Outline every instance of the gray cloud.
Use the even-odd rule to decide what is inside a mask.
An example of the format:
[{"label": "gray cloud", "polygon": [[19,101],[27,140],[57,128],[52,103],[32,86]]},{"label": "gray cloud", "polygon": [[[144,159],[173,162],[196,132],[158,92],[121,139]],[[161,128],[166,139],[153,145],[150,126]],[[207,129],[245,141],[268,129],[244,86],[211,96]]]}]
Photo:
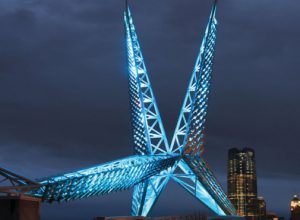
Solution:
[{"label": "gray cloud", "polygon": [[[56,0],[6,0],[0,2],[0,24],[2,28],[0,38],[0,133],[1,165],[33,178],[53,174],[118,158],[132,153],[125,57],[123,19],[124,2],[119,0],[60,1]],[[284,204],[288,205],[292,193],[300,190],[296,185],[299,181],[298,160],[300,152],[297,148],[298,144],[300,102],[298,92],[300,78],[298,57],[300,32],[298,27],[300,2],[295,0],[254,0],[219,1],[218,15],[219,25],[217,48],[208,119],[205,157],[219,176],[225,180],[227,151],[230,147],[253,147],[257,154],[257,167],[260,185],[260,194],[266,197],[270,209],[285,214],[289,211],[282,208]],[[133,14],[152,83],[168,135],[172,135],[192,68],[197,54],[211,5],[211,1],[184,1],[174,0],[152,1],[131,1]],[[44,218],[54,219],[52,209],[67,208],[66,215],[70,215],[74,207],[85,207],[88,213],[96,214],[95,207],[105,207],[107,197],[67,204],[44,207]],[[180,194],[187,205],[180,209],[181,204],[164,205],[154,210],[157,215],[178,210],[185,212],[197,209],[198,203]],[[112,195],[109,201],[116,202],[115,197],[123,202],[115,212],[126,214],[130,198],[130,191],[119,195]],[[172,197],[171,190],[178,191],[174,185],[162,199],[166,204]],[[282,192],[277,199],[272,196],[275,191]],[[269,182],[282,180],[273,186]],[[289,182],[295,189],[288,189]]]}]

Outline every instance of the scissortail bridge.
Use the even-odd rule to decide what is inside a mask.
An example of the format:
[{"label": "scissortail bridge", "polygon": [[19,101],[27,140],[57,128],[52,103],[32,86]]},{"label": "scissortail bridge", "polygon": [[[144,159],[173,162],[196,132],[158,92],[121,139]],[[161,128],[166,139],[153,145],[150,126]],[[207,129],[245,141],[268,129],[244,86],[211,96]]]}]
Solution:
[{"label": "scissortail bridge", "polygon": [[0,175],[6,180],[10,182],[13,186],[0,186],[0,193],[20,193],[40,198],[44,201],[68,201],[96,196],[127,189],[134,187],[132,203],[132,216],[147,216],[167,184],[169,180],[173,180],[218,215],[237,215],[236,211],[203,157],[204,137],[204,131],[208,104],[208,100],[217,32],[216,7],[218,1],[215,0],[211,11],[206,29],[189,83],[172,140],[168,142],[149,78],[131,13],[127,5],[124,14],[128,70],[131,113],[131,120],[135,155],[126,158],[80,170],[38,180],[32,181],[1,168]]}]

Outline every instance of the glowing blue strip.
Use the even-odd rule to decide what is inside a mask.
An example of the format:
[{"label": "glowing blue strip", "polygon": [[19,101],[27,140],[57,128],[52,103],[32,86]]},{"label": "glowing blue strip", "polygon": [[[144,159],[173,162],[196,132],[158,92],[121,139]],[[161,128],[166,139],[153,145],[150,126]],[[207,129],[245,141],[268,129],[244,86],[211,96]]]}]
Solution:
[{"label": "glowing blue strip", "polygon": [[178,166],[184,171],[186,175],[179,175],[173,176],[173,179],[184,188],[191,194],[194,196],[209,208],[217,214],[221,216],[225,216],[226,214],[218,204],[214,198],[213,198],[211,193],[207,191],[206,187],[199,181],[198,181],[197,177],[184,161],[180,161],[179,165]]},{"label": "glowing blue strip", "polygon": [[138,39],[133,22],[129,8],[127,8],[124,16],[126,31],[126,36],[128,55],[130,85],[137,89],[135,90],[136,97],[131,96],[131,101],[132,109],[134,109],[136,104],[140,109],[141,115],[138,120],[142,122],[143,126],[140,126],[140,129],[144,132],[146,141],[147,141],[148,154],[152,155],[157,154],[162,154],[171,153],[162,122],[160,115],[153,92],[151,86],[147,71]]},{"label": "glowing blue strip", "polygon": [[178,158],[179,157],[171,157],[166,155],[164,156],[133,156],[119,160],[107,163],[89,168],[52,177],[40,181],[38,182],[42,185],[40,189],[31,192],[28,194],[40,197],[47,201],[66,201],[100,195],[128,189],[154,175],[158,174],[162,171],[172,167]]}]

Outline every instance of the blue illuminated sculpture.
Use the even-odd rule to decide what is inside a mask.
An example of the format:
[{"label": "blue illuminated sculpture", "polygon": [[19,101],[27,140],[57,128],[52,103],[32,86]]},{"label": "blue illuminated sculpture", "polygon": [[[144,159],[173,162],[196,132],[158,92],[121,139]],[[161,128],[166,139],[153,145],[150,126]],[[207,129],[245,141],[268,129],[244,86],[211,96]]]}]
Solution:
[{"label": "blue illuminated sculpture", "polygon": [[[133,137],[133,145],[136,155],[130,157],[85,169],[53,177],[46,178],[33,183],[33,187],[24,187],[20,181],[21,191],[28,195],[39,197],[46,201],[69,201],[128,189],[134,187],[132,202],[132,216],[147,216],[170,179],[172,179],[218,215],[237,215],[236,211],[205,161],[202,156],[203,149],[204,127],[207,113],[208,99],[217,31],[216,8],[216,0],[215,0],[196,61],[176,127],[171,144],[169,144],[167,138],[152,89],[149,78],[129,7],[127,6],[124,15],[126,38],[127,56],[129,76],[129,88]],[[6,175],[5,170],[2,171]]]},{"label": "blue illuminated sculpture", "polygon": [[201,156],[203,149],[203,135],[210,83],[216,38],[216,31],[217,22],[215,17],[216,13],[216,1],[215,1],[210,15],[209,20],[187,91],[172,141],[170,146],[168,143],[156,102],[153,93],[140,47],[130,11],[128,7],[124,15],[126,27],[126,35],[129,76],[129,80],[131,111],[134,140],[134,148],[137,154],[153,156],[156,155],[180,155],[180,158],[173,167],[167,169],[135,186],[133,195],[132,208],[132,215],[139,216],[147,216],[167,183],[169,179],[173,179],[218,215],[236,215],[236,211],[212,173],[207,164]]}]

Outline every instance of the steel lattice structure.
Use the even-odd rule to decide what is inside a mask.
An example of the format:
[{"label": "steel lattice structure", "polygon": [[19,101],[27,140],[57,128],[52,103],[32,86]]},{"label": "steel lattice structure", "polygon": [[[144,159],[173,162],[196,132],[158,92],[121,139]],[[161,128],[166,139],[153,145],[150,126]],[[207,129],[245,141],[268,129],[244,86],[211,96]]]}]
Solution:
[{"label": "steel lattice structure", "polygon": [[236,211],[205,161],[202,156],[205,122],[207,113],[208,99],[216,40],[217,29],[216,10],[217,0],[215,0],[210,14],[209,19],[187,90],[173,137],[169,145],[151,85],[130,10],[127,5],[124,13],[129,81],[129,90],[133,139],[133,145],[136,155],[97,166],[52,177],[45,178],[34,183],[34,187],[27,190],[25,194],[41,198],[45,201],[67,201],[95,196],[127,189],[134,187],[132,202],[132,216],[147,216],[170,179],[172,179],[218,215],[237,215]]},{"label": "steel lattice structure", "polygon": [[210,15],[209,20],[192,75],[190,81],[172,141],[170,145],[168,144],[159,112],[153,93],[142,53],[129,8],[125,12],[124,17],[126,28],[127,55],[128,59],[129,75],[129,83],[131,103],[131,111],[133,130],[135,153],[142,155],[155,155],[159,154],[180,155],[181,157],[173,167],[160,173],[135,186],[132,204],[132,215],[139,216],[137,215],[147,216],[170,178],[174,180],[213,211],[219,215],[236,215],[236,211],[219,184],[205,161],[201,156],[203,149],[204,126],[207,112],[208,98],[215,46],[217,29],[216,10],[216,1],[215,1]]},{"label": "steel lattice structure", "polygon": [[142,181],[174,165],[178,158],[165,155],[166,156],[133,156],[85,169],[39,180],[40,188],[28,193],[37,197],[41,197],[45,201],[67,201],[96,196],[128,189]]}]

